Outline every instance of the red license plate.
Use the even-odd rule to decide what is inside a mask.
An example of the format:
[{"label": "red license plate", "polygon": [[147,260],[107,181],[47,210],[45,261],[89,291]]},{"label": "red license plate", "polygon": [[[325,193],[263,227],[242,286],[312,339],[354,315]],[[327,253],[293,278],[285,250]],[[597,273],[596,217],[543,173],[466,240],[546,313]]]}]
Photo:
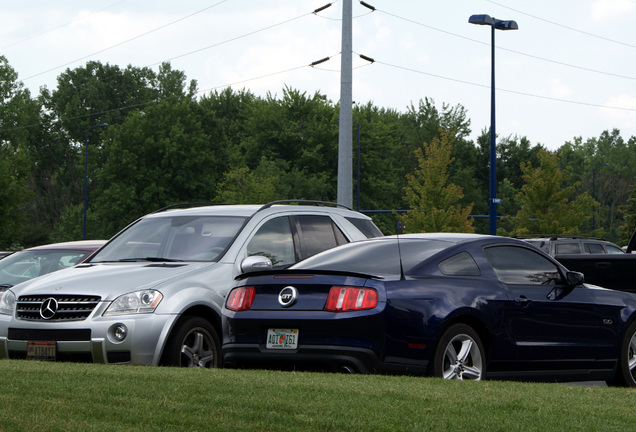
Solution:
[{"label": "red license plate", "polygon": [[27,341],[27,359],[41,360],[45,360],[56,361],[56,341]]}]

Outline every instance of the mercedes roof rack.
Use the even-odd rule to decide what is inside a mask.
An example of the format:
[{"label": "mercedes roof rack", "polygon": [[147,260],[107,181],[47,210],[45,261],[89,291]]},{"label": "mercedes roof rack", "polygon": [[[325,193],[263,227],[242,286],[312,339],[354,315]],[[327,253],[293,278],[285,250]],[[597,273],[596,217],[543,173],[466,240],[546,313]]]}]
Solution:
[{"label": "mercedes roof rack", "polygon": [[258,212],[264,210],[271,207],[275,205],[292,204],[322,206],[341,208],[348,210],[352,210],[352,209],[344,205],[331,202],[311,200],[279,200],[277,201],[273,201],[269,203],[264,205],[256,211]]}]

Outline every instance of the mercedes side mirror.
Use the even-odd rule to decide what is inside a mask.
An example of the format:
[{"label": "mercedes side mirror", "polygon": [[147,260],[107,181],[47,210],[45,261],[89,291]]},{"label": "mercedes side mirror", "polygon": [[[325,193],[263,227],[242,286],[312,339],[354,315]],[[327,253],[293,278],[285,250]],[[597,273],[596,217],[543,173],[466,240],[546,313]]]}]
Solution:
[{"label": "mercedes side mirror", "polygon": [[254,255],[246,258],[241,262],[241,272],[246,273],[261,271],[272,270],[272,263],[270,259],[263,256]]}]

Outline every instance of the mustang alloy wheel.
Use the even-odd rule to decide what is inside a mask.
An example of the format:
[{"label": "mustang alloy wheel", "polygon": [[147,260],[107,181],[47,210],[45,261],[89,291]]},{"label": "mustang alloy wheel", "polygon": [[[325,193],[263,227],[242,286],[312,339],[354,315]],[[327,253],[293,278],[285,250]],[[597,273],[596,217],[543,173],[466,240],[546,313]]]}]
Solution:
[{"label": "mustang alloy wheel", "polygon": [[192,317],[187,319],[179,325],[169,339],[166,345],[162,365],[173,366],[187,367],[214,368],[219,367],[220,361],[220,345],[217,333],[207,320],[196,317]]},{"label": "mustang alloy wheel", "polygon": [[463,324],[457,324],[450,327],[442,336],[434,355],[433,372],[433,376],[446,379],[471,380],[480,380],[485,379],[486,362],[484,355],[484,349],[480,339],[476,332],[468,326]]},{"label": "mustang alloy wheel", "polygon": [[608,382],[609,385],[628,387],[636,387],[636,322],[630,325],[625,333],[622,346],[617,369],[614,379]]}]

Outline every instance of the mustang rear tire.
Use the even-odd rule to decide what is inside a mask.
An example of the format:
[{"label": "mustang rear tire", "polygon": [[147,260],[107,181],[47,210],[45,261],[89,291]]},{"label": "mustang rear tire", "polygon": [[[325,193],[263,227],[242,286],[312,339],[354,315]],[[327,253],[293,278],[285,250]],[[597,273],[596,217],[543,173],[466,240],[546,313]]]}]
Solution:
[{"label": "mustang rear tire", "polygon": [[446,330],[442,336],[436,349],[433,361],[432,373],[434,377],[438,377],[446,379],[469,380],[485,380],[486,362],[483,345],[477,333],[470,327],[464,324],[455,324]]},{"label": "mustang rear tire", "polygon": [[188,367],[211,368],[217,368],[220,364],[220,345],[217,333],[213,327],[207,320],[197,317],[189,317],[178,324],[167,341],[161,364],[167,366]]},{"label": "mustang rear tire", "polygon": [[633,322],[627,329],[624,336],[616,373],[613,379],[608,382],[609,385],[627,387],[636,387],[636,322]]}]

